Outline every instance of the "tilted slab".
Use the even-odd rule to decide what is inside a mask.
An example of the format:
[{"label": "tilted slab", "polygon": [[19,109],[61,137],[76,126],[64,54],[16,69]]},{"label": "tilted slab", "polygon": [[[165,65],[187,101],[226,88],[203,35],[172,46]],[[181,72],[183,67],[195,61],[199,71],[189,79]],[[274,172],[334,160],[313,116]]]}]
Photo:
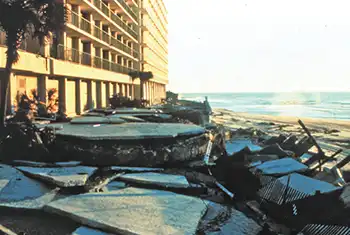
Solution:
[{"label": "tilted slab", "polygon": [[123,175],[120,178],[120,180],[124,180],[130,182],[141,184],[151,185],[155,185],[163,187],[182,188],[187,188],[190,186],[186,178],[186,177],[180,175],[166,174],[154,173],[150,172],[148,173],[135,173]]},{"label": "tilted slab", "polygon": [[199,135],[205,133],[205,129],[201,127],[194,125],[171,123],[129,123],[113,125],[114,124],[87,125],[88,124],[80,125],[74,125],[67,123],[62,124],[63,130],[57,130],[56,135],[59,135],[77,137],[82,139],[99,140],[105,139],[114,140],[125,140],[129,139],[131,140],[157,138],[155,139],[168,138],[173,138],[181,136],[186,136]]},{"label": "tilted slab", "polygon": [[63,187],[69,187],[84,186],[87,180],[93,173],[97,168],[91,167],[78,166],[74,167],[70,167],[52,168],[47,168],[25,167],[16,167],[20,170],[29,174],[33,176],[41,179],[47,182],[52,183],[58,186]]},{"label": "tilted slab", "polygon": [[62,215],[67,216],[78,222],[90,227],[113,233],[124,234],[196,234],[196,228],[201,218],[206,211],[207,206],[201,199],[177,194],[166,191],[152,190],[136,188],[128,188],[104,193],[92,193],[76,195],[52,202],[44,208],[44,210]]},{"label": "tilted slab", "polygon": [[72,235],[112,235],[114,234],[106,233],[100,230],[96,230],[91,228],[82,226],[83,227],[80,227],[73,232]]},{"label": "tilted slab", "polygon": [[305,176],[295,173],[288,175],[284,176],[272,181],[259,190],[258,195],[266,200],[274,202],[278,204],[283,204],[283,202],[289,202],[315,195],[317,191],[324,193],[332,191],[339,188],[329,183],[325,182]]},{"label": "tilted slab", "polygon": [[270,175],[282,175],[291,173],[296,172],[303,172],[309,169],[308,168],[307,166],[294,159],[290,158],[283,158],[281,159],[264,162],[256,167],[258,169],[263,173],[261,174]]},{"label": "tilted slab", "polygon": [[227,141],[226,144],[226,150],[229,155],[233,155],[232,154],[240,151],[246,147],[247,147],[252,151],[257,151],[262,149],[262,147],[253,143],[251,140],[247,139],[235,139],[237,140]]},{"label": "tilted slab", "polygon": [[39,209],[52,200],[56,195],[58,189],[51,189],[40,183],[25,176],[19,171],[9,166],[0,164],[0,206],[7,207],[17,208],[32,209]]},{"label": "tilted slab", "polygon": [[263,229],[255,221],[247,217],[246,215],[230,206],[227,206],[208,201],[207,203],[208,207],[207,212],[203,217],[200,222],[198,229],[198,234],[223,235],[241,235],[246,234],[253,235],[257,235]]},{"label": "tilted slab", "polygon": [[155,168],[139,167],[135,167],[119,166],[113,166],[112,165],[111,170],[119,171],[132,172],[160,172],[165,170],[162,168]]}]

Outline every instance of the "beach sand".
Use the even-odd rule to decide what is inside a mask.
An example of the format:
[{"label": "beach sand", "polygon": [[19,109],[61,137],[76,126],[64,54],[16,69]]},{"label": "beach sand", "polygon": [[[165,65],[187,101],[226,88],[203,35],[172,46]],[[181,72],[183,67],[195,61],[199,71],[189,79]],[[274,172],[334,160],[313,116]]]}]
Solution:
[{"label": "beach sand", "polygon": [[[337,160],[339,160],[346,156],[350,155],[350,121],[325,119],[312,118],[296,117],[280,116],[260,115],[234,112],[226,109],[214,109],[212,119],[214,123],[223,125],[229,128],[255,128],[264,132],[270,135],[276,135],[283,134],[288,135],[293,134],[300,138],[307,135],[306,134],[298,123],[299,118],[305,125],[325,152],[329,154],[338,150],[339,149],[343,149],[343,153],[338,156]],[[342,169],[345,171],[350,171],[350,164],[349,164]]]}]

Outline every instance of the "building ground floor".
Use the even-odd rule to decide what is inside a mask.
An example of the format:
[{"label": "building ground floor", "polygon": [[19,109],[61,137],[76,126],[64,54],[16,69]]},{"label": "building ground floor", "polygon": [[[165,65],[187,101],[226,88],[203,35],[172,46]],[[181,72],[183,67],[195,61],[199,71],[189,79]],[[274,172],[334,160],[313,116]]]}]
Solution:
[{"label": "building ground floor", "polygon": [[[141,83],[139,79],[133,79],[128,75],[82,65],[74,63],[70,61],[64,61],[51,58],[47,58],[23,51],[20,51],[20,61],[14,65],[10,80],[10,86],[8,100],[8,111],[16,109],[19,95],[26,93],[29,97],[34,89],[42,102],[48,104],[49,100],[49,92],[56,91],[58,98],[58,108],[69,116],[80,114],[85,110],[93,108],[102,108],[109,106],[109,98],[115,94],[120,94],[134,99],[138,99],[142,98],[148,100],[150,104],[155,104],[160,102],[165,97],[166,91],[165,85],[152,80]],[[0,46],[0,80],[3,81],[5,63],[6,59],[5,52],[5,48]],[[141,89],[143,94],[141,98]]]}]

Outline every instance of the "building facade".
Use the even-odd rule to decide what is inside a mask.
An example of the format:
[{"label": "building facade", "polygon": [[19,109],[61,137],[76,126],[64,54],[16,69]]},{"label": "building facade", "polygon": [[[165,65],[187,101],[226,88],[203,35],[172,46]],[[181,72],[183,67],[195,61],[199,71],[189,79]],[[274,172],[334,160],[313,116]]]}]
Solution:
[{"label": "building facade", "polygon": [[[168,81],[167,38],[167,12],[162,0],[64,0],[68,10],[68,19],[65,31],[57,35],[53,34],[43,47],[37,41],[30,39],[25,40],[21,46],[19,62],[14,65],[10,83],[9,108],[15,106],[17,94],[25,92],[29,94],[31,90],[36,89],[41,101],[47,102],[47,90],[58,89],[59,108],[70,116],[78,114],[89,108],[100,108],[108,106],[108,100],[110,96],[117,93],[133,98],[139,98],[143,89],[143,98],[149,100],[151,104],[160,102],[164,98]],[[5,34],[0,32],[0,76],[5,67],[6,59]],[[132,71],[152,72],[154,76],[151,80],[141,83],[139,79],[132,79],[128,74]]]}]

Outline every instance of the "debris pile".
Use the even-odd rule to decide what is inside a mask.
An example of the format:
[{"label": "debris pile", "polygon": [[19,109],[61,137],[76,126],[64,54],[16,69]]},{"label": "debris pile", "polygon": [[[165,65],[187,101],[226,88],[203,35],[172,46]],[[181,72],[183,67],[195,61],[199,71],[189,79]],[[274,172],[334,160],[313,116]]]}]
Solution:
[{"label": "debris pile", "polygon": [[[350,161],[350,156],[341,159],[330,170],[323,167],[330,161],[337,160],[342,151],[338,150],[330,153],[322,148],[303,122],[298,122],[305,132],[304,137],[279,135],[273,136],[255,129],[229,129],[217,126],[205,128],[191,123],[175,122],[172,115],[153,109],[123,109],[91,110],[83,115],[72,119],[69,123],[33,124],[30,137],[23,142],[23,146],[35,138],[36,144],[30,146],[44,146],[48,154],[43,154],[40,159],[32,156],[30,150],[26,154],[3,157],[0,166],[0,224],[17,233],[40,234],[86,234],[275,234],[349,234],[349,187],[342,175],[341,168]],[[36,217],[55,218],[56,224],[49,223],[50,229],[43,223],[34,233],[32,229],[34,223],[31,213],[36,213]],[[12,208],[24,212],[24,218],[17,215],[10,221],[3,217]],[[49,139],[43,132],[45,128],[51,130]],[[8,143],[15,139],[9,132]],[[11,154],[9,150],[2,153]]]}]

